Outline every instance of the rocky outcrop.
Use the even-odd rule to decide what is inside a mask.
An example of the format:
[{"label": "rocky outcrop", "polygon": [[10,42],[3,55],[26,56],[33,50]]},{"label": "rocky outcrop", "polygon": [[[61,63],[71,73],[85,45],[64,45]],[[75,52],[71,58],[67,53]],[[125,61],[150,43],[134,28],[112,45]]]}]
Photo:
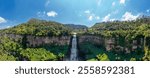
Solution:
[{"label": "rocky outcrop", "polygon": [[56,45],[69,45],[70,41],[70,38],[72,37],[68,36],[54,37],[47,37],[49,36],[43,37],[37,36],[27,35],[23,35],[9,34],[2,34],[4,35],[11,38],[16,41],[20,43],[21,43],[25,42],[23,43],[27,45],[27,47],[35,47],[48,44],[51,45],[51,44]]},{"label": "rocky outcrop", "polygon": [[69,45],[70,39],[71,38],[67,36],[55,37],[43,37],[31,36],[27,36],[27,42],[28,42],[27,46],[31,46],[34,47],[47,44],[61,45]]},{"label": "rocky outcrop", "polygon": [[95,44],[104,45],[104,40],[105,42],[104,38],[97,36],[87,35],[83,35],[85,36],[79,36],[79,43],[86,42],[90,42]]},{"label": "rocky outcrop", "polygon": [[[120,53],[120,52],[129,53],[133,51],[142,50],[143,52],[144,47],[143,49],[144,45],[144,40],[143,38],[139,38],[131,41],[127,41],[125,40],[120,42],[126,45],[120,45],[119,38],[105,38],[100,36],[86,35],[82,35],[78,37],[78,42],[80,47],[80,44],[85,42],[89,42],[93,44],[102,46],[102,48],[103,48],[107,51],[112,51]],[[35,47],[44,45],[48,44],[49,45],[69,45],[71,37],[69,36],[53,37],[44,36],[46,37],[39,36],[25,35],[6,34],[4,34],[4,35],[9,37],[15,40],[16,41],[21,43],[24,42],[23,44],[26,44],[27,47]]]},{"label": "rocky outcrop", "polygon": [[23,38],[23,36],[22,35],[10,34],[0,34],[1,37],[2,35],[13,39],[13,40],[21,42]]},{"label": "rocky outcrop", "polygon": [[85,36],[80,36],[79,39],[79,44],[85,42],[90,42],[94,44],[104,46],[105,50],[108,51],[112,51],[120,53],[120,52],[129,53],[133,51],[139,50],[139,49],[143,50],[143,45],[144,47],[143,43],[143,39],[141,38],[131,41],[132,42],[126,41],[126,40],[121,42],[122,43],[126,44],[124,46],[119,44],[120,42],[119,42],[119,38],[106,38],[99,36],[83,35]]},{"label": "rocky outcrop", "polygon": [[105,38],[105,47],[107,51],[112,51],[115,47],[116,43],[115,38]]}]

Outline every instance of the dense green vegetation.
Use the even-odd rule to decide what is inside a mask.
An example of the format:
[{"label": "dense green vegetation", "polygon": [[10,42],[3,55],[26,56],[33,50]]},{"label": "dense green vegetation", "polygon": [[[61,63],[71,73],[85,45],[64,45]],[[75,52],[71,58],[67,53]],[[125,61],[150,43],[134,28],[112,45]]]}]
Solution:
[{"label": "dense green vegetation", "polygon": [[[11,28],[6,29],[2,30],[0,30],[0,34],[3,34],[0,37],[0,60],[23,60],[40,61],[40,60],[43,61],[49,60],[50,61],[59,60],[63,60],[63,59],[68,51],[68,46],[66,45],[62,46],[58,46],[54,44],[50,44],[48,45],[46,44],[39,47],[39,46],[32,48],[27,46],[27,35],[38,36],[47,36],[51,37],[53,36],[57,37],[62,36],[69,36],[71,34],[71,30],[66,26],[65,26],[62,24],[56,22],[50,21],[41,20],[35,19],[31,19],[26,23],[24,23]],[[23,39],[16,40],[6,36],[3,35],[5,34],[15,34],[22,35],[23,37]]]},{"label": "dense green vegetation", "polygon": [[[103,47],[97,45],[92,42],[88,42],[80,43],[79,46],[80,52],[79,56],[82,57],[82,60],[97,61],[115,61],[113,60],[120,61],[125,61],[123,60],[132,61],[137,61],[150,60],[150,17],[142,17],[138,19],[133,21],[118,21],[108,22],[98,23],[88,29],[84,26],[80,28],[74,28],[75,25],[71,26],[69,26],[73,24],[66,24],[66,25],[59,23],[51,21],[40,20],[36,19],[32,19],[30,20],[26,23],[21,24],[11,28],[0,30],[0,60],[8,60],[12,61],[17,60],[42,61],[48,61],[63,60],[69,50],[69,45],[62,45],[48,44],[44,44],[40,46],[32,47],[27,46],[26,44],[28,43],[26,38],[27,35],[34,36],[42,36],[55,37],[66,36],[70,36],[72,32],[77,32],[79,36],[86,35],[93,35],[102,37],[107,38],[114,38],[116,42],[115,46],[116,45],[118,45],[122,47],[126,47],[130,49],[134,45],[132,44],[134,40],[137,40],[137,43],[141,41],[143,42],[143,43],[139,45],[144,45],[138,49],[134,51],[131,51],[131,53],[120,52],[120,53],[115,52],[115,50],[111,51],[106,51],[106,49],[103,45]],[[4,35],[6,34],[18,34],[23,36],[23,39],[17,40]]]},{"label": "dense green vegetation", "polygon": [[89,42],[85,43],[82,43],[80,49],[82,53],[83,51],[83,55],[81,56],[84,56],[84,60],[93,61],[124,61],[124,60],[128,61],[132,60],[130,61],[140,61],[144,60],[143,57],[144,57],[144,53],[142,51],[140,54],[136,52],[133,52],[129,54],[119,53],[119,54],[115,52],[108,52],[106,51],[102,48],[98,46],[91,43],[87,43]]},{"label": "dense green vegetation", "polygon": [[13,56],[5,53],[4,54],[2,50],[0,53],[0,60],[3,61],[9,61],[7,60],[11,61],[15,61],[17,59]]},{"label": "dense green vegetation", "polygon": [[68,27],[67,27],[62,24],[56,22],[41,20],[35,19],[31,19],[26,23],[25,23],[15,26],[16,27],[6,29],[1,31],[1,33],[8,33],[9,35],[9,33],[13,34],[11,33],[15,34],[19,34],[26,35],[24,34],[28,35],[43,36],[56,36],[69,35],[71,32]]},{"label": "dense green vegetation", "polygon": [[41,46],[41,47],[46,49],[52,52],[56,52],[54,53],[58,55],[60,53],[62,53],[66,55],[69,47],[67,46],[69,45],[62,45],[64,46],[60,45],[43,45],[45,46]]},{"label": "dense green vegetation", "polygon": [[57,60],[57,56],[50,52],[42,48],[28,48],[26,49],[21,51],[20,54],[24,57],[26,57],[32,61],[46,61],[44,60],[50,61]]},{"label": "dense green vegetation", "polygon": [[23,46],[18,42],[8,37],[4,36],[0,36],[0,60],[5,61],[9,60],[10,61],[20,60],[33,61],[49,61],[64,60],[62,59],[66,56],[64,54],[66,53],[68,48],[66,47],[68,46],[62,46],[64,47],[59,46],[55,46],[47,48],[46,47],[30,48],[23,48]]},{"label": "dense green vegetation", "polygon": [[67,58],[68,49],[69,51],[69,46],[67,45],[45,45],[40,47],[44,48],[49,51],[55,53],[53,54],[57,55],[57,60],[63,60],[66,56]]},{"label": "dense green vegetation", "polygon": [[[137,40],[139,42],[142,38],[143,42],[143,46],[134,52],[132,52],[129,54],[119,54],[119,55],[114,52],[113,53],[115,53],[111,55],[111,56],[108,55],[112,53],[110,53],[105,52],[108,56],[110,60],[132,60],[130,61],[141,60],[150,60],[149,57],[150,59],[150,53],[149,55],[150,51],[150,17],[143,17],[136,20],[132,21],[120,21],[108,22],[98,23],[96,24],[92,27],[88,29],[88,32],[83,33],[85,34],[96,35],[101,36],[107,38],[114,38],[118,41],[117,45],[124,47],[129,47],[133,46],[131,44],[133,40]],[[97,48],[96,46],[94,49],[91,49],[94,53]],[[111,59],[111,57],[114,57],[119,59],[113,59],[113,58]],[[143,48],[143,52],[142,50]],[[115,56],[116,55],[118,56]]]},{"label": "dense green vegetation", "polygon": [[89,42],[85,42],[85,43],[80,44],[80,49],[81,53],[84,53],[80,56],[84,57],[85,61],[87,59],[91,59],[92,58],[97,56],[95,55],[101,54],[105,51],[101,49],[103,48],[99,48],[93,44]]},{"label": "dense green vegetation", "polygon": [[18,52],[21,48],[20,49],[21,46],[20,45],[9,38],[5,36],[0,36],[0,57],[1,55],[0,60],[5,60],[3,61],[8,60],[12,60],[13,61],[17,59],[17,58],[13,56],[13,54],[17,54]]}]

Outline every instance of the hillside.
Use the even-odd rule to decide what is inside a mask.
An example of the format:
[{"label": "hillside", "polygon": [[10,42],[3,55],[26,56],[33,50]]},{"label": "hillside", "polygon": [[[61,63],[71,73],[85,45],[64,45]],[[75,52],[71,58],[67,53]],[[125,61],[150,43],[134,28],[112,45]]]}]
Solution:
[{"label": "hillside", "polygon": [[85,33],[88,34],[100,35],[108,37],[113,36],[113,37],[118,36],[126,36],[132,38],[136,38],[138,36],[144,36],[149,37],[150,35],[150,17],[142,17],[136,20],[130,21],[118,21],[108,22],[96,23],[96,24],[87,30],[89,31]]},{"label": "hillside", "polygon": [[[102,55],[104,53],[108,53],[109,58],[117,60],[150,60],[150,17],[141,17],[136,20],[130,21],[118,21],[108,22],[96,23],[93,27],[89,28],[87,32],[84,33],[84,35],[88,35],[83,37],[81,36],[83,38],[82,40],[81,40],[83,43],[81,43],[80,42],[82,52],[84,52],[86,53],[82,55],[88,54],[84,57],[88,58],[95,57],[93,56],[97,57],[93,59],[99,59],[98,54]],[[100,52],[102,52],[103,53],[98,52],[101,51],[99,49],[105,50]],[[92,48],[88,48],[88,50],[87,51],[87,47],[94,47]],[[87,40],[84,42],[83,41],[83,39],[85,40]],[[107,52],[112,52],[112,54],[110,53]],[[86,44],[86,47],[82,47],[85,46]],[[92,54],[96,53],[95,54],[95,55]],[[88,40],[88,44],[87,42]],[[119,52],[119,56],[118,54]],[[95,53],[92,53],[93,52]]]},{"label": "hillside", "polygon": [[84,25],[80,25],[70,24],[66,24],[64,25],[72,29],[88,29],[88,27]]},{"label": "hillside", "polygon": [[68,53],[68,48],[69,44],[71,31],[70,28],[67,27],[60,23],[59,23],[52,21],[48,21],[36,19],[30,19],[28,22],[15,26],[11,28],[0,30],[0,60],[5,61],[9,60],[9,61],[13,60],[12,61],[16,60],[23,61],[44,61],[63,60],[62,57],[66,57],[67,51]]},{"label": "hillside", "polygon": [[24,35],[24,34],[28,35],[43,36],[56,36],[69,35],[70,33],[70,29],[64,25],[60,23],[51,21],[48,21],[36,19],[31,19],[26,23],[24,23],[11,28],[5,29],[1,31],[1,33],[16,34]]},{"label": "hillside", "polygon": [[111,30],[109,31],[118,30],[132,30],[139,26],[143,25],[141,24],[146,24],[150,25],[150,17],[148,16],[144,16],[142,17],[132,21],[118,21],[108,22],[96,23],[94,26],[90,27],[96,30]]}]

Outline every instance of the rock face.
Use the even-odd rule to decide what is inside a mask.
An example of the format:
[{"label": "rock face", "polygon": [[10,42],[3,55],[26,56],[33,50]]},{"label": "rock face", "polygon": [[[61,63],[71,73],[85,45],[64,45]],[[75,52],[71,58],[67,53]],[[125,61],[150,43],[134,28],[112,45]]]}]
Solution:
[{"label": "rock face", "polygon": [[106,51],[111,51],[120,52],[129,53],[133,51],[139,50],[139,49],[143,50],[143,45],[144,47],[143,43],[143,39],[142,38],[136,39],[138,40],[134,40],[130,42],[125,40],[126,41],[122,41],[120,42],[125,44],[126,45],[122,45],[118,44],[120,43],[118,38],[105,38],[100,36],[96,36],[86,35],[84,36],[80,36],[79,39],[79,44],[85,42],[90,42],[94,44],[104,46],[104,47]]},{"label": "rock face", "polygon": [[3,35],[11,38],[15,40],[22,39],[24,37],[22,35],[10,34],[0,34],[0,36]]},{"label": "rock face", "polygon": [[116,42],[114,38],[108,38],[110,39],[105,39],[105,47],[107,51],[110,51],[114,49],[115,47]]},{"label": "rock face", "polygon": [[[89,42],[93,44],[103,46],[101,47],[105,48],[106,51],[112,51],[120,53],[120,52],[129,53],[133,51],[139,50],[139,49],[143,51],[144,43],[144,39],[140,38],[137,39],[129,42],[129,41],[124,40],[123,42],[121,39],[121,43],[126,44],[124,45],[120,45],[119,38],[106,38],[99,36],[88,35],[84,35],[77,37],[79,38],[78,41],[80,47],[80,44],[85,42]],[[44,45],[48,44],[49,45],[53,44],[51,45],[69,45],[70,43],[71,36],[67,36],[55,37],[47,37],[49,36],[43,37],[38,36],[26,35],[27,36],[23,35],[8,34],[4,34],[4,35],[9,37],[15,40],[16,41],[22,43],[23,41],[25,45],[26,44],[27,47],[35,47]],[[0,36],[2,35],[1,33]]]},{"label": "rock face", "polygon": [[86,42],[90,42],[95,44],[104,45],[104,40],[105,42],[104,38],[97,36],[87,35],[83,35],[85,36],[80,36],[79,39],[79,43]]},{"label": "rock face", "polygon": [[58,37],[41,37],[31,36],[27,36],[27,42],[28,42],[27,46],[35,47],[38,46],[46,44],[50,44],[59,45],[69,45],[70,41],[70,37],[66,36]]},{"label": "rock face", "polygon": [[27,47],[35,47],[47,44],[62,45],[69,45],[70,41],[70,38],[72,37],[68,36],[54,37],[40,37],[38,36],[26,35],[27,36],[23,35],[9,34],[4,34],[4,35],[9,37],[16,41],[20,42],[21,44],[24,40],[25,43],[23,43],[27,45]]}]

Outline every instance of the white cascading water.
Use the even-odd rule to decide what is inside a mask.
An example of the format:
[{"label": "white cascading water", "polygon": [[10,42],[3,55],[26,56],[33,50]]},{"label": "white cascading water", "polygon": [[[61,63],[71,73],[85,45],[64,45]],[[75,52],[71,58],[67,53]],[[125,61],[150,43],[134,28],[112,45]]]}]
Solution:
[{"label": "white cascading water", "polygon": [[77,55],[77,41],[76,34],[74,34],[72,40],[72,44],[70,57],[70,61],[77,61],[78,60]]}]

